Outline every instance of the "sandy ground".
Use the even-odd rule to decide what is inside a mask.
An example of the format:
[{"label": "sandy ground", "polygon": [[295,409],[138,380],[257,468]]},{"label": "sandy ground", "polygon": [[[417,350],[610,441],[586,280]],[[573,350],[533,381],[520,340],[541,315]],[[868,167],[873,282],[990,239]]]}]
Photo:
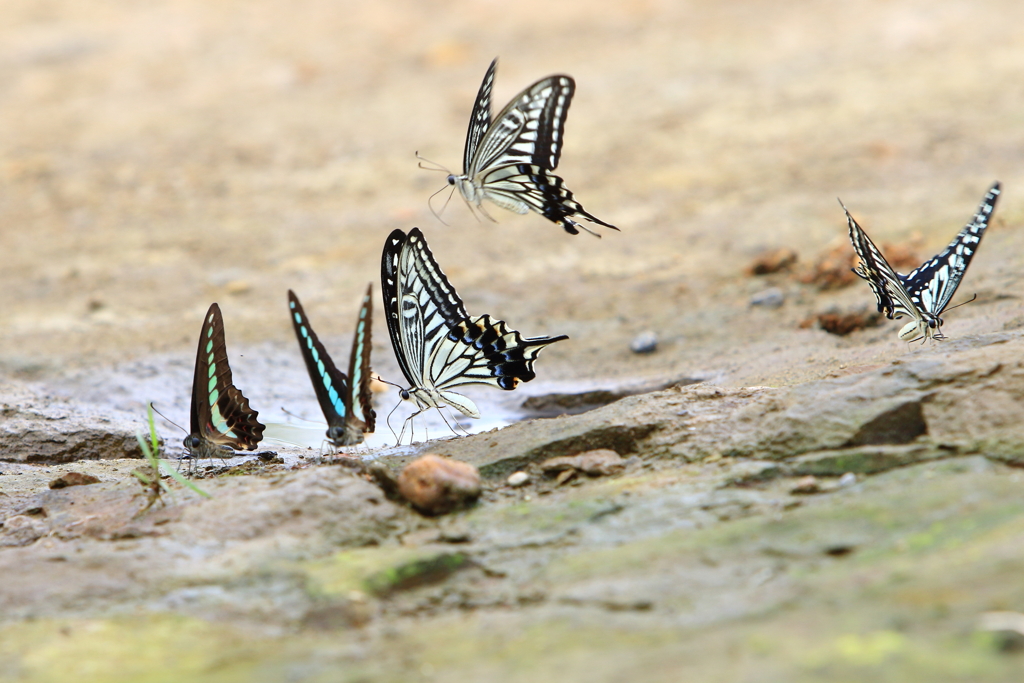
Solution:
[{"label": "sandy ground", "polygon": [[[851,343],[793,326],[812,309],[871,302],[865,285],[820,298],[801,287],[781,311],[750,310],[746,302],[766,283],[742,278],[742,269],[762,248],[789,246],[808,261],[846,238],[838,194],[878,239],[896,242],[921,234],[924,255],[941,247],[967,219],[992,179],[1004,181],[1004,197],[965,287],[993,294],[1013,293],[1019,259],[1020,177],[1023,48],[1015,31],[1024,8],[1014,2],[700,3],[463,3],[454,6],[412,3],[308,3],[5,4],[0,30],[0,254],[0,370],[13,377],[56,381],[71,367],[100,368],[165,352],[189,366],[201,317],[211,300],[222,303],[232,354],[294,354],[285,312],[285,289],[297,290],[323,336],[345,349],[364,283],[378,280],[382,241],[391,229],[421,226],[471,312],[491,312],[528,334],[568,333],[572,340],[549,349],[539,365],[541,380],[707,373],[733,384],[785,382],[795,359],[822,375]],[[578,80],[560,172],[590,212],[623,228],[602,238],[571,237],[541,218],[492,210],[500,223],[477,222],[457,198],[448,205],[444,226],[428,212],[427,196],[444,185],[443,174],[417,170],[414,151],[455,169],[459,164],[469,110],[487,62],[500,55],[495,100],[503,102],[532,80],[559,71]],[[995,305],[972,305],[950,316],[950,335],[988,331]],[[892,334],[866,334],[854,344],[886,359],[908,353]],[[660,333],[661,352],[643,358],[628,353],[628,341],[645,328]],[[382,327],[374,350],[382,373],[396,370]],[[247,359],[232,360],[243,387]]]}]

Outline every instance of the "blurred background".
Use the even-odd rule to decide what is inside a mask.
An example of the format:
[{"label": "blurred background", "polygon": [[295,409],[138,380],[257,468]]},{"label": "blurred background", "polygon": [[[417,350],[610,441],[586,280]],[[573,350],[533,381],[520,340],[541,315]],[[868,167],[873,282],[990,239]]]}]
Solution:
[{"label": "blurred background", "polygon": [[[776,281],[787,298],[783,308],[750,307],[751,298],[767,284],[743,272],[762,251],[786,246],[805,264],[847,242],[839,195],[877,242],[918,240],[921,260],[943,247],[969,218],[993,179],[1005,183],[996,221],[968,276],[970,290],[988,292],[996,303],[1020,285],[1022,200],[1024,144],[1024,4],[1010,0],[714,0],[456,2],[295,0],[96,2],[7,0],[0,13],[0,379],[63,384],[84,371],[89,387],[129,363],[150,363],[150,375],[172,372],[174,400],[184,407],[203,312],[216,300],[224,312],[235,377],[260,375],[260,363],[284,363],[315,409],[286,314],[286,289],[297,291],[320,335],[343,366],[360,299],[369,281],[379,298],[380,248],[391,229],[419,226],[471,314],[491,313],[529,336],[568,333],[572,340],[548,348],[538,364],[539,377],[555,381],[695,375],[730,383],[782,383],[827,374],[840,360],[885,358],[907,353],[894,324],[843,338],[798,323],[830,305],[874,304],[866,284],[823,293],[792,280]],[[537,215],[519,216],[488,205],[497,223],[476,220],[456,193],[439,220],[428,211],[427,198],[445,185],[445,174],[418,169],[414,152],[458,171],[472,102],[488,64],[501,57],[493,96],[496,110],[533,80],[563,72],[577,79],[559,173],[589,212],[623,229],[573,237]],[[946,334],[999,330],[1013,310],[974,304],[958,311]],[[374,366],[385,376],[400,382],[378,302]],[[633,355],[629,342],[646,329],[658,333],[657,353]]]}]

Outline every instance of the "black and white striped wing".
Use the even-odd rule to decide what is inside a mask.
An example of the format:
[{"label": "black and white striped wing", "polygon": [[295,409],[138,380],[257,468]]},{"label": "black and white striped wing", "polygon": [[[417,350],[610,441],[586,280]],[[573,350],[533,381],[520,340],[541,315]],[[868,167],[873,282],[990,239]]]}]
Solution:
[{"label": "black and white striped wing", "polygon": [[922,313],[905,288],[903,278],[889,264],[879,250],[853,218],[844,205],[840,202],[847,217],[851,242],[860,260],[854,272],[867,281],[877,299],[878,310],[883,313],[890,319],[906,316],[920,320],[923,319]]},{"label": "black and white striped wing", "polygon": [[487,384],[507,390],[514,389],[519,382],[534,379],[533,363],[542,347],[568,337],[524,338],[501,321],[486,315],[470,318],[461,300],[437,264],[420,230],[415,227],[408,235],[396,229],[386,241],[382,259],[382,289],[389,332],[402,371],[411,386],[410,391],[423,405],[437,405],[440,399],[472,417],[479,417],[479,412],[470,400],[449,390],[454,387],[466,384]]},{"label": "black and white striped wing", "polygon": [[427,353],[447,335],[449,327],[468,316],[462,301],[435,261],[419,229],[415,227],[408,235],[397,229],[391,233],[385,245],[382,261],[382,292],[389,333],[401,368],[408,382],[414,387],[428,387],[427,366]]},{"label": "black and white striped wing", "polygon": [[581,228],[595,234],[572,218],[580,216],[594,223],[617,230],[616,226],[602,221],[585,210],[583,206],[575,200],[572,192],[566,187],[561,177],[547,171],[536,165],[524,163],[493,168],[480,175],[484,196],[501,207],[523,215],[530,209],[560,225],[570,234],[578,234]]},{"label": "black and white striped wing", "polygon": [[[568,109],[575,91],[575,81],[567,75],[553,75],[540,80],[525,89],[509,102],[494,120],[490,122],[490,95],[496,68],[496,59],[490,66],[481,87],[471,116],[470,131],[464,157],[464,173],[471,178],[492,167],[521,163],[535,164],[549,170],[556,169],[560,158]],[[483,121],[489,123],[484,130]]]},{"label": "black and white striped wing", "polygon": [[491,94],[498,60],[496,57],[489,66],[479,90],[471,115],[464,152],[463,168],[464,174],[472,167],[475,154],[481,140],[491,126]]},{"label": "black and white striped wing", "polygon": [[945,310],[956,291],[975,253],[988,224],[1001,190],[1000,183],[996,181],[983,199],[972,219],[943,251],[901,279],[915,306],[937,317]]}]

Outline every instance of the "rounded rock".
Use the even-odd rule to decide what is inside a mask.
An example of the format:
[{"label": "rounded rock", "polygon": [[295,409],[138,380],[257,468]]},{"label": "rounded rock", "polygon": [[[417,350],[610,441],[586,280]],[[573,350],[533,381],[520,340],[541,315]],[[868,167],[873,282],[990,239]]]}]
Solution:
[{"label": "rounded rock", "polygon": [[750,303],[753,306],[760,306],[770,308],[779,308],[784,304],[785,298],[784,292],[779,287],[771,287],[756,294],[751,298]]},{"label": "rounded rock", "polygon": [[479,473],[473,465],[432,454],[427,454],[408,464],[402,471],[398,478],[398,489],[402,496],[421,512],[428,515],[440,515],[469,505],[476,501],[481,492],[481,482]]},{"label": "rounded rock", "polygon": [[509,476],[507,480],[507,484],[512,487],[519,487],[524,485],[529,482],[530,478],[529,473],[518,471]]},{"label": "rounded rock", "polygon": [[642,354],[652,353],[657,350],[658,340],[657,334],[653,331],[648,330],[637,335],[630,344],[630,348],[633,353]]}]

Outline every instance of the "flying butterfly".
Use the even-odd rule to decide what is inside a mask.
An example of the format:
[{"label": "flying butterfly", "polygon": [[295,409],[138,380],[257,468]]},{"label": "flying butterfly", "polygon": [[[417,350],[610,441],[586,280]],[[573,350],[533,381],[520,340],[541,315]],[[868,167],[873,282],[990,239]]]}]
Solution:
[{"label": "flying butterfly", "polygon": [[357,321],[347,376],[339,371],[314,331],[296,295],[289,289],[289,308],[295,333],[320,406],[328,423],[327,438],[334,447],[354,445],[363,442],[365,433],[373,433],[376,415],[371,406],[370,375],[370,363],[372,320],[372,283],[364,296]]},{"label": "flying butterfly", "polygon": [[462,175],[449,174],[447,182],[458,188],[466,202],[487,214],[482,205],[484,199],[520,215],[532,210],[560,225],[571,234],[578,234],[581,228],[599,237],[596,233],[574,220],[574,216],[613,229],[619,229],[587,212],[574,198],[562,179],[553,173],[559,162],[563,142],[565,121],[575,89],[575,81],[567,75],[553,75],[535,82],[520,93],[492,120],[491,93],[497,65],[497,57],[490,65],[479,90],[471,115],[464,152]]},{"label": "flying butterfly", "polygon": [[258,412],[249,407],[249,402],[233,384],[226,351],[223,319],[218,304],[214,303],[208,310],[202,329],[197,351],[190,412],[190,434],[184,438],[184,445],[189,457],[195,460],[205,458],[229,458],[234,456],[233,449],[254,451],[262,438],[265,427],[257,420]]},{"label": "flying butterfly", "polygon": [[420,411],[448,404],[469,417],[480,418],[478,407],[468,398],[450,390],[454,387],[467,384],[485,384],[508,390],[535,377],[533,363],[543,348],[568,336],[526,338],[489,315],[469,317],[462,301],[436,262],[420,230],[414,227],[407,236],[402,230],[394,230],[386,241],[382,257],[382,293],[388,328],[399,365],[411,387],[402,391],[403,398],[412,398]]},{"label": "flying butterfly", "polygon": [[965,274],[988,224],[1000,192],[1000,183],[996,181],[985,196],[972,220],[965,226],[945,249],[906,276],[895,271],[840,201],[848,221],[850,237],[860,262],[853,271],[868,282],[877,300],[878,310],[891,320],[906,316],[912,320],[899,331],[899,338],[908,342],[930,339],[944,339],[941,329],[943,322],[940,316],[946,308]]}]

